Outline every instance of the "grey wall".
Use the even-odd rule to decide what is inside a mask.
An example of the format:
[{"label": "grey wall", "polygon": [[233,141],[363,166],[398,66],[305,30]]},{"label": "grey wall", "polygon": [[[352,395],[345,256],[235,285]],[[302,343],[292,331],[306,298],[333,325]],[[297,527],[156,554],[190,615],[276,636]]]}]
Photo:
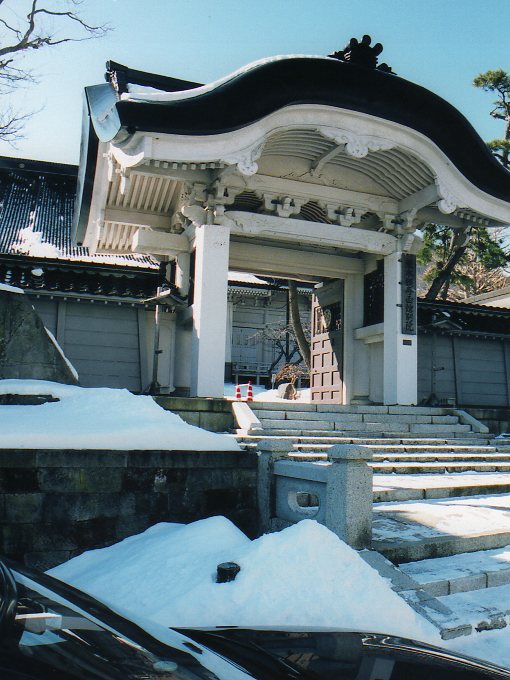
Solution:
[{"label": "grey wall", "polygon": [[253,453],[241,452],[146,451],[100,451],[2,450],[0,454],[0,553],[31,566],[47,569],[91,548],[104,547],[162,521],[184,523],[215,515],[225,515],[251,537],[255,536],[257,528],[256,489],[257,456]]},{"label": "grey wall", "polygon": [[426,399],[432,392],[440,399],[455,399],[458,406],[505,407],[510,406],[510,341],[506,340],[443,335],[428,335],[420,334],[418,342],[418,385],[419,399]]},{"label": "grey wall", "polygon": [[138,306],[111,302],[107,304],[97,299],[93,304],[87,300],[79,301],[31,297],[31,301],[46,327],[53,333],[66,355],[78,372],[81,385],[85,387],[102,387],[125,388],[135,392],[141,392],[148,384],[147,367],[141,359],[146,346],[146,330],[138,315]]}]

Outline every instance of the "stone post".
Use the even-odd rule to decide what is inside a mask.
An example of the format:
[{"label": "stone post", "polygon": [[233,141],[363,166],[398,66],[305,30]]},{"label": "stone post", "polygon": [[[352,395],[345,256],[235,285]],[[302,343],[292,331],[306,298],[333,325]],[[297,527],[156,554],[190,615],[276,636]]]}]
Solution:
[{"label": "stone post", "polygon": [[356,549],[371,548],[372,534],[373,476],[372,470],[367,463],[372,457],[372,452],[369,448],[355,445],[335,445],[328,450],[328,458],[332,464],[327,484],[326,497],[326,518],[325,525],[349,545]]},{"label": "stone post", "polygon": [[260,534],[271,532],[271,521],[275,513],[275,494],[274,489],[275,483],[273,471],[274,463],[278,460],[287,458],[292,445],[285,440],[273,439],[266,439],[259,442],[257,446],[258,464],[258,472],[257,491],[259,515],[259,526]]}]

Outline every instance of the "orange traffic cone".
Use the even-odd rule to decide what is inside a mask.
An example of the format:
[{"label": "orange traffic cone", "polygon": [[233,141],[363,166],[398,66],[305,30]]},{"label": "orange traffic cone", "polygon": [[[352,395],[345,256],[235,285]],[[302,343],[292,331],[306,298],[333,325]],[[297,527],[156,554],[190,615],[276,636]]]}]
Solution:
[{"label": "orange traffic cone", "polygon": [[253,390],[252,385],[250,380],[247,385],[247,401],[249,402],[253,401]]},{"label": "orange traffic cone", "polygon": [[235,400],[239,400],[242,398],[241,393],[241,389],[240,385],[236,385],[235,396]]}]

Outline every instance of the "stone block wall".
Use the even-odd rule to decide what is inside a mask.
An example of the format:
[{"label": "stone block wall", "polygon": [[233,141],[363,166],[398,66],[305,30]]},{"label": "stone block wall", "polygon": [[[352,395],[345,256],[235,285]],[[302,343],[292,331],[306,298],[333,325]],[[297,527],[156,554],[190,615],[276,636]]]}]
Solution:
[{"label": "stone block wall", "polygon": [[488,427],[491,434],[497,435],[506,432],[510,432],[510,408],[467,408],[466,410],[474,417]]},{"label": "stone block wall", "polygon": [[0,554],[41,569],[48,569],[88,549],[103,547],[144,530],[157,522],[189,522],[215,515],[225,515],[251,537],[256,536],[257,526],[256,491],[257,463],[256,454],[243,452],[23,450],[0,450]]},{"label": "stone block wall", "polygon": [[232,409],[232,402],[219,398],[215,398],[193,397],[195,398],[183,397],[164,396],[154,398],[158,405],[167,410],[171,411],[183,419],[187,423],[212,432],[225,432],[230,431],[235,427]]}]

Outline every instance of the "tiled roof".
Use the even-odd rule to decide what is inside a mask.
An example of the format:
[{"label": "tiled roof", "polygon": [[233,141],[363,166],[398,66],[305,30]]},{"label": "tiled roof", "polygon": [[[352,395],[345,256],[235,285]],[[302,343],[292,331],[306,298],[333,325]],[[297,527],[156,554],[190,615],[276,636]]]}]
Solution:
[{"label": "tiled roof", "polygon": [[71,229],[76,191],[77,171],[76,166],[0,157],[0,254],[16,254],[76,262],[88,262],[92,264],[104,264],[157,270],[160,264],[151,257],[136,254],[132,255],[91,255],[87,248],[74,246],[71,242]]}]

